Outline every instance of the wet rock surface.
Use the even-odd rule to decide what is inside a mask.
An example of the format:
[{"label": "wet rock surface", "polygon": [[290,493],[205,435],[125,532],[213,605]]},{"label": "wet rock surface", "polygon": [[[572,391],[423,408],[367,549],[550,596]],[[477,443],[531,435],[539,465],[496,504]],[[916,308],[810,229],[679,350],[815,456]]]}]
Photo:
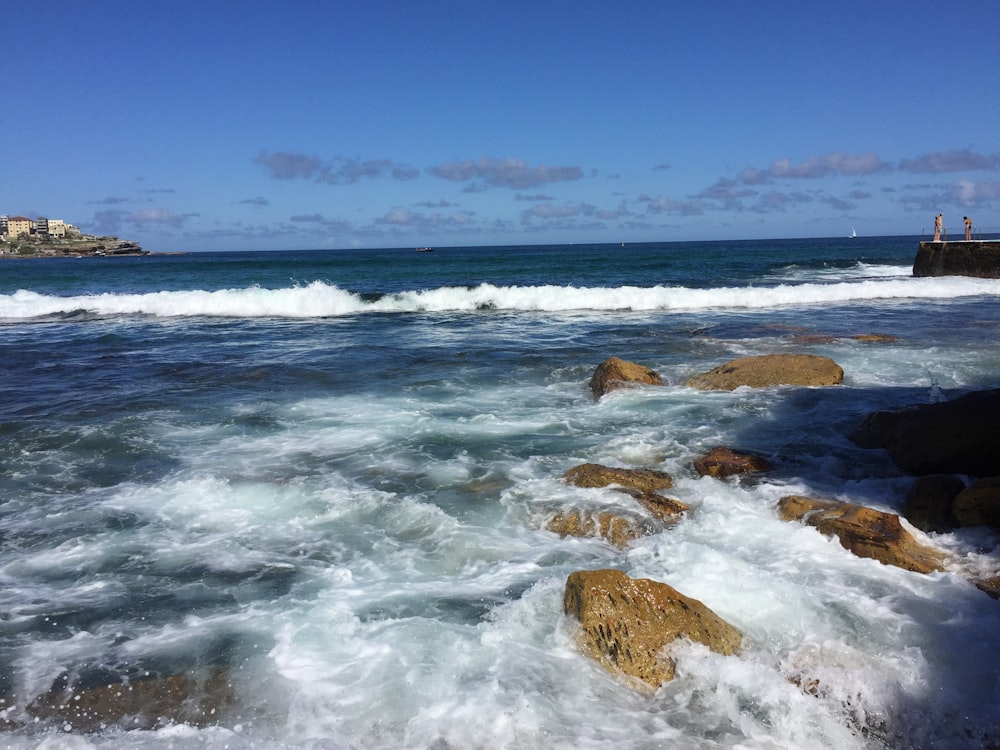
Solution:
[{"label": "wet rock surface", "polygon": [[743,386],[759,388],[783,385],[816,386],[836,385],[842,382],[844,373],[842,368],[830,358],[811,354],[770,354],[766,355],[737,358],[707,372],[689,379],[685,385],[704,390],[731,390]]},{"label": "wet rock surface", "polygon": [[779,515],[785,520],[802,522],[815,528],[825,535],[837,537],[843,547],[858,556],[875,559],[882,563],[921,573],[944,570],[945,553],[918,543],[902,525],[897,515],[845,502],[797,496],[785,496],[778,502]]},{"label": "wet rock surface", "polygon": [[850,439],[861,447],[886,450],[895,464],[911,474],[962,474],[980,477],[1000,475],[1000,389],[973,392],[942,402],[910,406],[896,410],[882,410],[870,413],[850,435]]},{"label": "wet rock surface", "polygon": [[567,579],[564,597],[564,612],[579,621],[581,627],[580,644],[583,650],[610,670],[638,680],[653,689],[675,677],[675,663],[665,651],[667,646],[678,638],[687,637],[721,654],[732,655],[738,652],[742,643],[741,633],[699,601],[685,596],[666,584],[646,579],[633,579],[618,570],[575,571]]},{"label": "wet rock surface", "polygon": [[591,378],[589,384],[590,390],[596,399],[614,390],[642,385],[662,385],[662,379],[655,371],[642,365],[615,357],[610,357],[602,362],[596,369]]},{"label": "wet rock surface", "polygon": [[706,454],[695,459],[694,468],[700,476],[709,476],[719,478],[723,478],[736,475],[740,476],[770,471],[774,468],[770,461],[761,455],[742,451],[738,451],[722,446],[718,446]]}]

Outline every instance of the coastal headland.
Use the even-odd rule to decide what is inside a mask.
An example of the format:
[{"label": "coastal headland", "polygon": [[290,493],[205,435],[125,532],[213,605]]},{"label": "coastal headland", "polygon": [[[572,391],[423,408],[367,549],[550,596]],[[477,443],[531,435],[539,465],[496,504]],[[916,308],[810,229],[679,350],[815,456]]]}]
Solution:
[{"label": "coastal headland", "polygon": [[962,240],[964,241],[920,242],[913,266],[913,275],[919,277],[944,276],[968,276],[986,278],[1000,278],[1000,240]]},{"label": "coastal headland", "polygon": [[133,241],[121,240],[116,237],[101,237],[87,236],[56,241],[36,242],[25,241],[21,242],[0,242],[0,259],[51,258],[80,257],[131,256],[143,256],[152,254]]}]

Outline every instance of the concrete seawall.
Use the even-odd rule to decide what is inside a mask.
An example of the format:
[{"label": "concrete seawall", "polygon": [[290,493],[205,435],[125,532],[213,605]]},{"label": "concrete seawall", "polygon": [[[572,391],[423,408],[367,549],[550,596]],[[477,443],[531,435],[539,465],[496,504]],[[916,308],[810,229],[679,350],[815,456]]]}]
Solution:
[{"label": "concrete seawall", "polygon": [[969,241],[934,242],[921,242],[913,266],[913,275],[920,277],[957,275],[987,278],[1000,278],[1000,240],[973,240]]}]

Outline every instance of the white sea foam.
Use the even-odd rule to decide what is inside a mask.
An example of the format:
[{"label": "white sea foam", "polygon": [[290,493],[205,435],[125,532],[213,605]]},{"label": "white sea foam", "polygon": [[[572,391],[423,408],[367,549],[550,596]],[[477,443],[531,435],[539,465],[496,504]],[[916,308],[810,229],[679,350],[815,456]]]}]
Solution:
[{"label": "white sea foam", "polygon": [[[267,355],[335,373],[319,387],[227,379],[258,365],[251,350],[234,367],[207,361],[219,403],[190,397],[189,383],[165,366],[135,387],[159,405],[142,426],[143,442],[171,459],[158,471],[77,489],[73,473],[98,475],[107,454],[81,450],[60,429],[13,421],[7,438],[23,489],[4,498],[0,606],[12,694],[39,696],[66,670],[183,665],[219,656],[238,687],[241,716],[220,728],[166,727],[146,732],[107,731],[82,738],[51,724],[3,737],[9,748],[317,750],[449,747],[723,750],[922,748],[977,748],[1000,731],[996,602],[974,588],[959,570],[924,576],[856,557],[812,528],[779,520],[774,506],[784,494],[813,494],[893,510],[910,486],[880,454],[853,446],[844,435],[864,412],[905,394],[927,400],[995,376],[995,354],[952,336],[940,349],[907,337],[908,318],[890,321],[897,340],[871,344],[844,337],[809,345],[843,364],[848,380],[842,388],[699,392],[678,383],[737,354],[762,353],[789,345],[787,332],[702,316],[708,335],[678,337],[659,323],[666,316],[556,315],[563,310],[739,310],[869,299],[996,297],[996,282],[955,279],[919,280],[859,267],[831,272],[829,283],[785,284],[742,289],[497,287],[445,288],[365,300],[323,283],[292,289],[61,298],[24,293],[0,298],[0,315],[23,319],[87,308],[99,315],[316,316],[490,308],[552,312],[550,316],[471,315],[458,326],[408,325],[404,342],[433,353],[432,362],[393,380],[396,351],[372,360],[380,375],[363,384],[353,361],[336,370],[324,358],[333,329],[349,329],[358,349],[381,346],[380,333],[349,325],[234,325],[311,333],[266,340]],[[744,632],[742,654],[726,658],[686,642],[673,645],[679,677],[650,696],[630,688],[577,650],[576,623],[562,612],[565,577],[576,569],[614,568],[669,584],[708,605]],[[677,525],[619,549],[598,538],[561,538],[544,526],[552,511],[572,507],[638,512],[632,497],[608,488],[578,488],[561,481],[566,468],[585,461],[668,470],[676,479],[669,493],[692,508]],[[625,342],[672,384],[590,398],[585,381],[607,344]],[[690,461],[705,448],[733,443],[778,457],[779,471],[747,484],[696,477]],[[955,552],[961,566],[993,575],[995,537],[955,532],[932,541]],[[111,376],[100,369],[90,429],[112,433],[120,429],[99,401]],[[463,351],[477,338],[488,339],[504,358],[477,363]],[[561,341],[574,340],[557,358],[533,350],[538,341]],[[658,319],[638,336],[618,335],[639,317]],[[184,362],[207,351],[179,336]],[[31,336],[48,326],[8,326]],[[21,476],[48,488],[42,500]],[[588,338],[600,324],[613,329],[607,337]],[[738,334],[711,336],[713,324]]]},{"label": "white sea foam", "polygon": [[248,288],[211,291],[165,291],[143,294],[109,294],[61,297],[21,290],[9,295],[0,295],[0,320],[22,320],[84,311],[96,315],[146,315],[162,317],[206,316],[248,318],[272,317],[315,318],[386,312],[457,312],[487,309],[518,311],[681,311],[739,309],[763,309],[787,306],[809,306],[865,300],[943,300],[975,296],[1000,296],[1000,285],[994,280],[952,277],[928,279],[895,274],[885,277],[827,283],[780,284],[771,286],[724,287],[703,289],[669,286],[601,288],[552,286],[506,287],[482,284],[473,288],[450,287],[390,294],[371,301],[323,282],[281,289]]}]

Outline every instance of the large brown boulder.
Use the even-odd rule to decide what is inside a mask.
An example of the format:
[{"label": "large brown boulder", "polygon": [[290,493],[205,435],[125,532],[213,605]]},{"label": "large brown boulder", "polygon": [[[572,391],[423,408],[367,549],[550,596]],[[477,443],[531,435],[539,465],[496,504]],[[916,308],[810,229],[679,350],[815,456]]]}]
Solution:
[{"label": "large brown boulder", "polygon": [[1000,528],[1000,476],[979,479],[957,494],[952,505],[952,513],[958,525],[962,527],[975,526],[990,526]]},{"label": "large brown boulder", "polygon": [[849,438],[861,447],[885,449],[896,465],[912,474],[964,474],[980,477],[997,475],[1000,471],[1000,389],[973,392],[944,402],[906,407],[902,409],[872,412],[851,434]]},{"label": "large brown boulder", "polygon": [[655,371],[647,367],[615,357],[610,357],[601,363],[596,369],[589,382],[589,386],[594,397],[598,398],[613,390],[641,385],[662,385],[662,379]]},{"label": "large brown boulder", "polygon": [[807,354],[773,354],[738,358],[688,380],[685,385],[704,390],[732,390],[742,385],[756,388],[783,385],[820,386],[840,384],[843,379],[843,369],[830,358]]},{"label": "large brown boulder", "polygon": [[899,516],[844,502],[796,496],[785,496],[778,502],[779,513],[784,520],[797,520],[812,526],[825,535],[837,537],[843,547],[858,556],[875,559],[882,563],[921,573],[943,570],[944,553],[920,544],[901,526]]},{"label": "large brown boulder", "polygon": [[579,487],[594,488],[616,485],[633,489],[643,492],[654,492],[661,489],[671,488],[674,484],[669,473],[650,469],[633,469],[609,467],[593,463],[585,463],[567,470],[563,476],[564,481]]},{"label": "large brown boulder", "polygon": [[700,601],[684,596],[668,585],[647,579],[633,579],[618,570],[575,571],[568,577],[564,597],[564,611],[579,620],[581,625],[580,646],[591,656],[611,671],[636,678],[654,689],[675,676],[675,662],[664,652],[666,646],[678,638],[687,637],[725,656],[737,653],[743,640],[740,632],[713,612]]},{"label": "large brown boulder", "polygon": [[744,475],[769,471],[773,468],[770,463],[764,456],[747,452],[740,452],[721,446],[714,448],[706,454],[695,459],[694,467],[700,476],[709,476],[719,478],[737,475]]}]

